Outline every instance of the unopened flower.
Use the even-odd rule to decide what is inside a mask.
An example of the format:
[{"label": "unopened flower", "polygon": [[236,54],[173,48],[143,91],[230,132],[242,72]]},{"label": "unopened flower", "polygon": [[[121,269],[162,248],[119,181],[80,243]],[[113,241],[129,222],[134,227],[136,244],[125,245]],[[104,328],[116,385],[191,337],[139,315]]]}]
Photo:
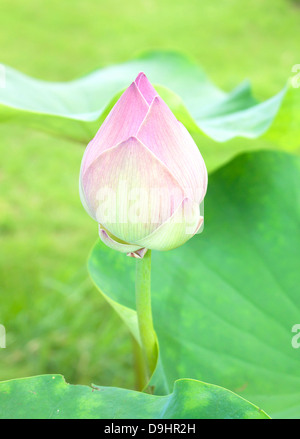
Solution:
[{"label": "unopened flower", "polygon": [[136,257],[143,257],[147,249],[168,250],[180,246],[198,232],[203,222],[203,217],[200,213],[200,204],[204,198],[207,186],[207,170],[203,159],[196,145],[187,130],[175,117],[171,111],[152,86],[144,74],[140,73],[135,80],[125,91],[112,109],[97,133],[86,148],[81,165],[80,180],[80,196],[85,209],[99,224],[100,239],[109,247]]}]

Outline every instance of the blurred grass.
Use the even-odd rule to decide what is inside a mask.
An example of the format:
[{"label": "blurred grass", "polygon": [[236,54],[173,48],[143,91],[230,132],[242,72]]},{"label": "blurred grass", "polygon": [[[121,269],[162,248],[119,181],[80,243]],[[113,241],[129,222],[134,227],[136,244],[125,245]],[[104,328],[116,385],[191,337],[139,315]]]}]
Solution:
[{"label": "blurred grass", "polygon": [[[0,125],[1,166],[0,171],[0,237],[1,243],[0,264],[1,288],[0,321],[7,328],[7,349],[0,349],[0,380],[45,373],[63,373],[69,382],[134,387],[130,336],[118,318],[109,308],[89,281],[85,265],[88,253],[97,237],[97,226],[87,215],[81,206],[78,194],[78,174],[83,150],[81,146],[21,127],[9,122]],[[279,0],[273,1],[256,0],[246,3],[237,0],[209,1],[149,0],[109,1],[75,0],[71,2],[26,0],[1,0],[0,28],[1,62],[12,66],[28,74],[48,80],[69,80],[111,63],[122,62],[147,49],[177,49],[187,53],[199,62],[213,81],[226,90],[230,90],[245,78],[250,78],[257,98],[267,98],[280,90],[290,75],[292,65],[299,63],[297,32],[300,10],[296,2]],[[264,141],[238,139],[219,146],[219,155],[225,154],[225,148],[235,149],[242,141],[246,150],[254,141],[258,147],[264,147]],[[204,158],[211,144],[208,139],[201,139]]]}]

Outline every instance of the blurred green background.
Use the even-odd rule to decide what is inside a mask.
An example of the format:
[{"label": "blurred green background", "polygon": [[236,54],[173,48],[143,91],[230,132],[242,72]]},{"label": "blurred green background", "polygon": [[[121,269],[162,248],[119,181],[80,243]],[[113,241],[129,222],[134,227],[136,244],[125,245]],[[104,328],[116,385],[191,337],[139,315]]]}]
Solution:
[{"label": "blurred green background", "polygon": [[[0,234],[1,245],[0,262],[1,292],[0,321],[7,329],[7,349],[0,349],[0,380],[46,373],[62,373],[69,382],[130,387],[135,387],[131,338],[126,328],[93,286],[87,275],[86,262],[88,253],[97,238],[97,225],[88,217],[80,203],[78,192],[78,174],[84,146],[37,132],[8,120],[0,124],[1,151]],[[297,36],[300,11],[299,2],[284,0],[255,0],[246,3],[239,0],[190,0],[185,2],[177,0],[130,0],[126,1],[78,0],[69,1],[1,0],[0,31],[1,62],[35,77],[56,81],[70,80],[103,66],[124,61],[146,50],[157,49],[173,49],[185,52],[197,61],[217,85],[228,91],[246,78],[250,78],[256,98],[266,99],[280,90],[291,74],[291,67],[299,62],[299,42]],[[242,141],[246,150],[255,141],[258,147],[264,147],[264,140],[235,139],[219,146],[221,155],[225,147],[234,150]],[[212,141],[204,138],[200,148],[204,156]]]}]

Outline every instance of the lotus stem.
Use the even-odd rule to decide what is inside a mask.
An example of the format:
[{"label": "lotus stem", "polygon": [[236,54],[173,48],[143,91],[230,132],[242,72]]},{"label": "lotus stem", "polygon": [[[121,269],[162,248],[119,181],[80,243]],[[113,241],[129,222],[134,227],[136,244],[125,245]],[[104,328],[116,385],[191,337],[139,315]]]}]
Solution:
[{"label": "lotus stem", "polygon": [[144,257],[141,259],[137,259],[136,266],[136,305],[141,345],[145,361],[147,374],[147,380],[149,380],[155,368],[157,359],[157,350],[156,337],[153,325],[151,302],[151,250],[148,250]]}]

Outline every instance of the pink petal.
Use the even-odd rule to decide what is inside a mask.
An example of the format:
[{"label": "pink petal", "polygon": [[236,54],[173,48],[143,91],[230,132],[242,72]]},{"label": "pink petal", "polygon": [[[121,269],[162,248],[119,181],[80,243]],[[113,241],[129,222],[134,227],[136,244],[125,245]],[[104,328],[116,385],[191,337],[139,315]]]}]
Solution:
[{"label": "pink petal", "polygon": [[110,148],[125,140],[131,136],[135,136],[141,124],[147,113],[149,106],[139,90],[135,82],[133,82],[125,91],[112,109],[95,136],[88,145],[85,151],[82,163],[81,173],[84,173],[88,167],[94,160],[98,158],[101,153]]},{"label": "pink petal", "polygon": [[135,82],[141,93],[144,97],[145,99],[148,103],[150,105],[154,98],[154,97],[158,95],[156,91],[146,76],[143,72],[139,73],[139,74],[135,80]]},{"label": "pink petal", "polygon": [[105,229],[118,238],[129,243],[136,244],[136,240],[143,238],[151,233],[171,216],[184,198],[184,193],[174,177],[162,162],[157,159],[150,150],[143,145],[138,139],[131,137],[126,141],[102,153],[90,166],[82,178],[83,197],[92,215]]},{"label": "pink petal", "polygon": [[137,134],[137,138],[143,142],[168,168],[185,191],[188,197],[200,204],[205,194],[207,183],[207,173],[204,161],[197,146],[188,132],[182,124],[178,122],[172,112],[160,97],[155,97],[151,105],[147,115]]}]

